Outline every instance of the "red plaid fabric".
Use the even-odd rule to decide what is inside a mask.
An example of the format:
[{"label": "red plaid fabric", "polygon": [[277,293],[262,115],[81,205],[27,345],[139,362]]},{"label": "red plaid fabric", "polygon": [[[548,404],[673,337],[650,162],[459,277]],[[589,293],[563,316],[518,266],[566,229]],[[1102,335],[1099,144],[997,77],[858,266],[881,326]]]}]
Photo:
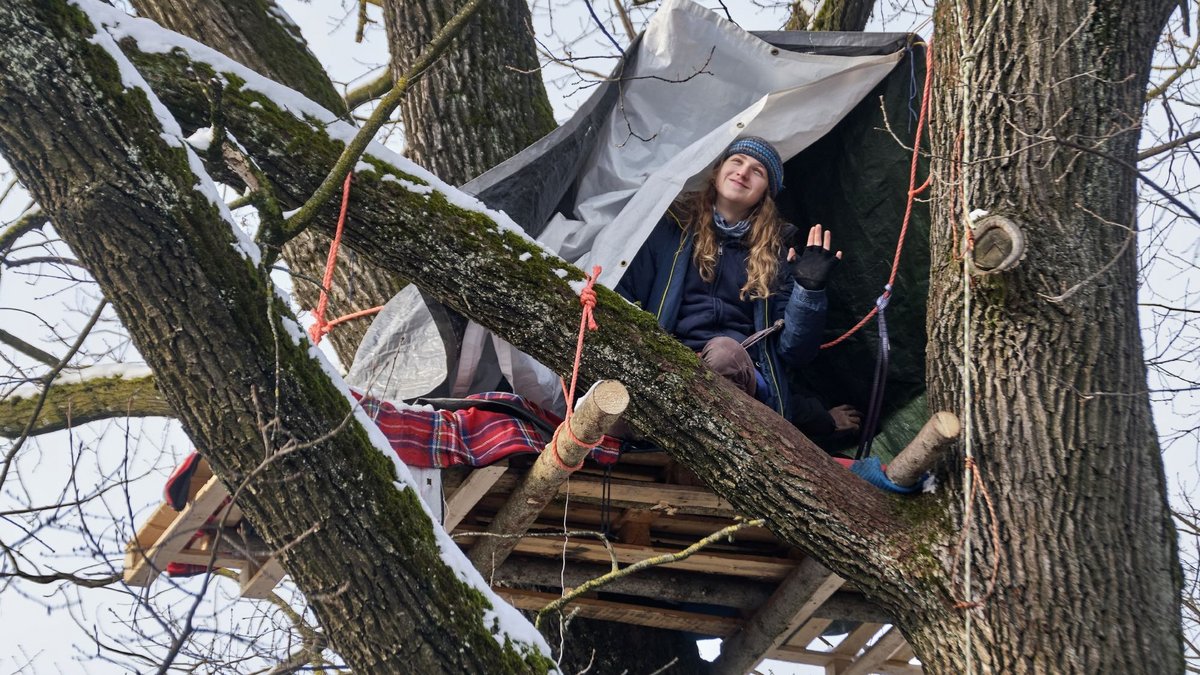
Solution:
[{"label": "red plaid fabric", "polygon": [[[364,409],[386,436],[392,448],[405,464],[425,468],[442,468],[459,465],[486,466],[518,453],[539,453],[549,440],[537,427],[527,421],[502,412],[472,408],[451,411],[400,406],[353,391]],[[489,392],[466,397],[471,399],[507,402],[521,407],[555,428],[561,423],[561,419],[514,394],[499,392]],[[620,440],[605,436],[600,444],[591,451],[590,458],[602,464],[614,464],[619,456]]]}]

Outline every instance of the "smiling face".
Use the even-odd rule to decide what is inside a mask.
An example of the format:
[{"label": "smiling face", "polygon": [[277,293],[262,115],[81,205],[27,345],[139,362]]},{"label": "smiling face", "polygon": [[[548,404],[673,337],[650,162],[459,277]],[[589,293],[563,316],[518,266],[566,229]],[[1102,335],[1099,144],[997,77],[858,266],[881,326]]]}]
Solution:
[{"label": "smiling face", "polygon": [[734,154],[725,160],[717,170],[715,178],[716,198],[716,208],[727,221],[734,222],[744,219],[757,204],[761,201],[767,190],[768,182],[768,172],[762,163],[748,155]]}]

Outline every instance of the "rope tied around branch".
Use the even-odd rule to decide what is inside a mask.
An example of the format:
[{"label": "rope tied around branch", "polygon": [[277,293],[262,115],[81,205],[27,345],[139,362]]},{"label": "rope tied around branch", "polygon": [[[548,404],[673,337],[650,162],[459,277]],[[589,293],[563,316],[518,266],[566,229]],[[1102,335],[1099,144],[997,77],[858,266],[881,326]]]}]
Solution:
[{"label": "rope tied around branch", "polygon": [[583,460],[576,466],[567,465],[558,454],[558,432],[565,428],[570,439],[580,447],[593,448],[601,442],[587,443],[577,438],[571,429],[570,422],[573,414],[578,376],[586,332],[600,328],[594,318],[594,310],[596,303],[596,295],[594,286],[603,269],[598,265],[593,267],[591,274],[586,276],[586,282],[579,294],[582,309],[570,385],[569,389],[561,382],[566,403],[566,410],[563,423],[556,429],[550,444],[552,450],[551,458],[558,467],[567,472],[574,472],[583,466]]},{"label": "rope tied around branch", "polygon": [[309,329],[309,335],[314,345],[320,344],[321,339],[334,327],[349,320],[375,314],[382,310],[382,306],[372,308],[351,313],[327,322],[324,317],[328,307],[329,295],[337,260],[337,256],[348,210],[349,196],[353,173],[346,174],[343,185],[341,206],[335,232],[327,258],[318,304],[314,311],[315,322]]}]

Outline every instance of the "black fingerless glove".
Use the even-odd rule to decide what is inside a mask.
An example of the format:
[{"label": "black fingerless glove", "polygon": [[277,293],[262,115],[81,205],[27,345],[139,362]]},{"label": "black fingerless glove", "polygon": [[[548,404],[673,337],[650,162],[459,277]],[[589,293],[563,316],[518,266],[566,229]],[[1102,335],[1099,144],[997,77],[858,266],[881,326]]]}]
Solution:
[{"label": "black fingerless glove", "polygon": [[805,289],[815,291],[824,289],[832,272],[840,261],[834,252],[817,245],[810,245],[800,251],[793,261],[789,263],[789,272],[797,283]]}]

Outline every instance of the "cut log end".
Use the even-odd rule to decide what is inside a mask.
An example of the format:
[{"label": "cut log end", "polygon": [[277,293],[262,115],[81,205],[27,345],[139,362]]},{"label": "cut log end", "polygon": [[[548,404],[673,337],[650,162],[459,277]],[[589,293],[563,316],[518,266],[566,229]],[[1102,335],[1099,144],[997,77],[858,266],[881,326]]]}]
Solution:
[{"label": "cut log end", "polygon": [[978,275],[996,274],[1014,268],[1025,255],[1025,239],[1022,231],[1016,223],[1002,215],[988,215],[977,221],[973,228],[974,245],[972,251],[971,260],[974,273]]},{"label": "cut log end", "polygon": [[898,485],[906,488],[915,485],[928,470],[939,460],[946,449],[958,438],[961,428],[959,420],[953,413],[941,411],[934,414],[913,439],[896,457],[889,465],[886,472],[887,477]]}]

